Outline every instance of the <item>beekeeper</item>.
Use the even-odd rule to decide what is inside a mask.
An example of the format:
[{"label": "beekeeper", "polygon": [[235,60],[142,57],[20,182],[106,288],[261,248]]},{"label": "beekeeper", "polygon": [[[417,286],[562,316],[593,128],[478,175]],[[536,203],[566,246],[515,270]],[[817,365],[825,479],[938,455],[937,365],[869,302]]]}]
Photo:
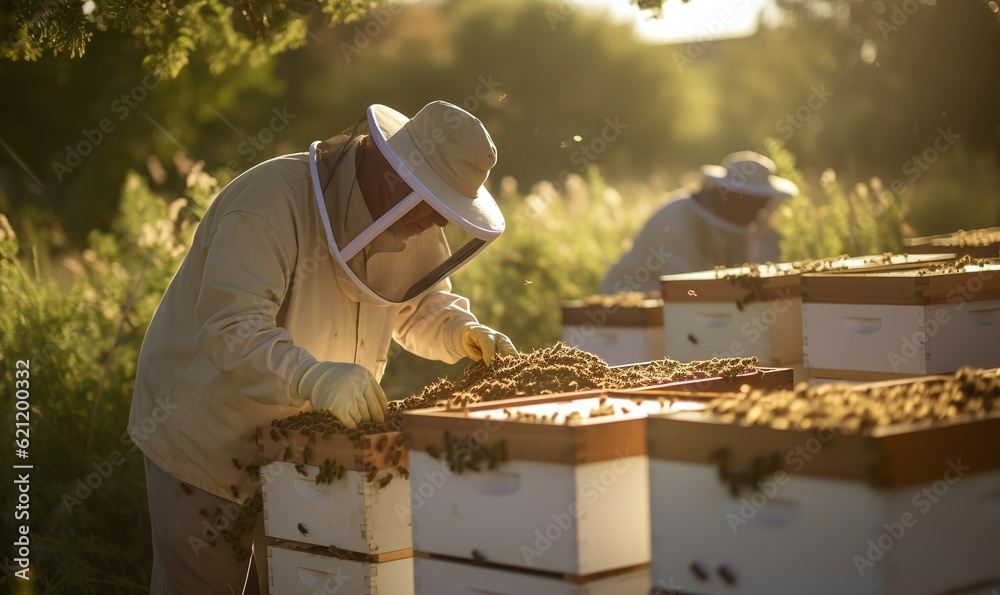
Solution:
[{"label": "beekeeper", "polygon": [[[504,231],[504,218],[484,184],[498,154],[482,122],[455,105],[435,100],[410,119],[385,105],[371,105],[358,125],[325,141],[313,143],[308,152],[277,157],[246,171],[221,191],[200,223],[191,248],[168,287],[148,329],[140,354],[128,432],[145,456],[153,546],[152,593],[225,594],[255,591],[259,583],[219,534],[239,521],[219,519],[216,510],[231,511],[257,490],[245,467],[256,459],[255,429],[308,409],[331,411],[346,427],[384,418],[388,404],[380,387],[391,339],[418,356],[453,363],[466,356],[489,364],[495,355],[517,353],[508,337],[477,322],[465,298],[451,293],[448,276],[473,258]],[[262,522],[258,522],[253,537],[255,567],[265,569]]]},{"label": "beekeeper", "polygon": [[632,247],[608,271],[600,287],[601,293],[609,294],[627,291],[659,291],[659,276],[712,269],[716,266],[738,266],[747,262],[777,261],[780,257],[779,235],[769,224],[769,217],[783,198],[798,195],[798,187],[789,180],[775,175],[776,167],[771,159],[753,151],[740,151],[726,156],[720,165],[705,165],[701,167],[702,185],[696,192],[681,190],[671,193],[666,204],[652,216],[635,239]]}]

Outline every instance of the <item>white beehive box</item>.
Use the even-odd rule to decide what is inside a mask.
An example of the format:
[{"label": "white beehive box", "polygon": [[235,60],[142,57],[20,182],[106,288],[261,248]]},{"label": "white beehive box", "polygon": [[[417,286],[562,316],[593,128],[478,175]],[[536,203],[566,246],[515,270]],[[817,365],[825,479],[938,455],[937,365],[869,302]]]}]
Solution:
[{"label": "white beehive box", "polygon": [[874,270],[910,266],[920,262],[940,260],[947,255],[932,254],[916,256],[905,255],[860,257],[747,266],[664,276],[660,278],[663,303],[663,324],[667,357],[679,360],[708,359],[714,357],[758,357],[762,365],[795,366],[803,361],[802,303],[800,281],[803,271],[820,269],[833,272],[860,269]]},{"label": "white beehive box", "polygon": [[964,366],[992,368],[1000,363],[1000,291],[1000,263],[993,261],[981,267],[970,265],[957,272],[935,272],[929,269],[806,275],[802,277],[804,347],[805,363],[811,377],[877,380],[895,376],[912,376],[952,372]]},{"label": "white beehive box", "polygon": [[471,564],[458,561],[429,558],[415,558],[414,565],[416,595],[477,595],[481,594],[498,595],[648,595],[650,591],[649,569],[646,565],[581,582],[577,582],[558,575],[523,572],[514,569]]},{"label": "white beehive box", "polygon": [[[587,299],[570,301],[562,303],[562,339],[569,345],[597,355],[611,365],[621,365],[661,359],[665,356],[662,314],[662,302],[657,298],[649,297],[636,304],[620,305],[614,302],[614,296],[597,296]],[[594,303],[596,299],[604,299],[608,303]]]},{"label": "white beehive box", "polygon": [[[344,434],[310,439],[295,431],[273,439],[269,431],[261,431],[259,437],[265,462],[262,469],[264,527],[266,536],[369,554],[383,554],[412,548],[409,493],[408,461],[400,432],[362,436],[359,448]],[[321,465],[328,460],[345,467],[339,479],[334,477],[330,483],[316,481]],[[304,447],[309,447],[309,465],[303,464]]]},{"label": "white beehive box", "polygon": [[414,566],[412,556],[376,562],[341,559],[323,552],[323,548],[308,548],[300,545],[277,542],[282,545],[268,545],[269,572],[269,595],[310,595],[327,594],[348,595],[412,595],[414,591]]},{"label": "white beehive box", "polygon": [[[901,426],[877,428],[866,434],[821,433],[719,423],[702,412],[649,417],[652,547],[651,580],[673,580],[687,591],[705,595],[799,593],[814,595],[924,595],[974,592],[985,585],[1000,586],[1000,418],[919,428]],[[759,461],[776,456],[782,468],[734,496],[722,476],[717,456],[722,448],[731,458],[724,463],[730,471],[749,471]]]},{"label": "white beehive box", "polygon": [[[429,409],[405,413],[404,431],[410,455],[414,549],[420,552],[463,559],[482,559],[491,563],[530,570],[581,576],[637,566],[649,562],[648,460],[645,452],[644,410],[628,401],[634,411],[625,416],[587,419],[571,425],[499,420],[505,410],[546,414],[573,406],[587,412],[611,393],[593,392],[517,399],[472,405],[463,410]],[[446,444],[474,444],[477,452],[494,453],[505,449],[505,461],[495,468],[455,473],[449,464]]]}]

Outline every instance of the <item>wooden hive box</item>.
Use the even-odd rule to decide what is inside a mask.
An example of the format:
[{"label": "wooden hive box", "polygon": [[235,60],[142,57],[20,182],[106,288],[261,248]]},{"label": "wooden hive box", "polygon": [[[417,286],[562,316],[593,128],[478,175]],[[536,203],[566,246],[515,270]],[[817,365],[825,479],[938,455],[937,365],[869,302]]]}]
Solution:
[{"label": "wooden hive box", "polygon": [[[464,560],[477,560],[502,567],[544,572],[584,582],[600,573],[634,568],[649,561],[648,459],[646,454],[644,417],[648,411],[660,409],[656,393],[593,391],[474,404],[462,409],[437,408],[405,412],[404,432],[410,452],[414,547],[418,552]],[[567,425],[505,419],[506,413],[546,415],[575,408],[586,412],[602,403],[626,406],[628,414],[584,420]],[[473,459],[469,466],[460,460]]]},{"label": "wooden hive box", "polygon": [[990,368],[1000,365],[1000,268],[1000,262],[993,260],[981,267],[971,265],[949,272],[936,272],[932,269],[922,268],[891,271],[803,275],[802,280],[804,355],[810,377],[874,380],[952,372],[964,366]]},{"label": "wooden hive box", "polygon": [[911,266],[916,263],[940,260],[950,255],[933,254],[916,256],[905,255],[861,257],[749,266],[664,276],[660,278],[664,312],[663,319],[666,355],[677,360],[707,359],[713,357],[758,357],[762,365],[795,366],[803,361],[802,302],[800,284],[802,272],[818,267],[832,271],[865,268],[869,270]]},{"label": "wooden hive box", "polygon": [[601,574],[583,581],[575,580],[571,577],[554,576],[547,573],[526,572],[522,569],[514,569],[491,565],[475,564],[460,560],[418,556],[414,561],[416,595],[464,595],[486,593],[493,595],[648,595],[650,591],[649,566],[644,564],[636,568]]},{"label": "wooden hive box", "polygon": [[611,365],[622,365],[664,358],[663,314],[662,301],[657,297],[649,297],[634,303],[618,304],[613,296],[593,296],[588,298],[563,302],[561,306],[562,316],[563,341],[570,345],[595,354]]},{"label": "wooden hive box", "polygon": [[885,426],[854,434],[832,430],[787,430],[727,423],[702,411],[650,416],[648,420],[652,542],[651,574],[653,582],[670,580],[684,586],[683,592],[705,595],[799,593],[814,595],[926,595],[946,593],[987,593],[1000,586],[1000,416],[999,410],[986,419],[924,425]]},{"label": "wooden hive box", "polygon": [[[265,533],[269,537],[368,554],[384,554],[400,551],[411,552],[412,544],[409,511],[408,459],[401,432],[362,435],[357,443],[344,434],[304,434],[297,430],[281,431],[273,427],[259,429],[258,440],[264,462],[261,469]],[[333,466],[327,474],[331,481],[316,477],[324,471],[324,464]]]},{"label": "wooden hive box", "polygon": [[300,543],[273,540],[268,547],[269,595],[312,595],[334,593],[341,595],[405,595],[414,593],[414,561],[411,555],[402,556],[382,555],[377,559],[341,558],[331,554],[326,548],[313,547]]}]

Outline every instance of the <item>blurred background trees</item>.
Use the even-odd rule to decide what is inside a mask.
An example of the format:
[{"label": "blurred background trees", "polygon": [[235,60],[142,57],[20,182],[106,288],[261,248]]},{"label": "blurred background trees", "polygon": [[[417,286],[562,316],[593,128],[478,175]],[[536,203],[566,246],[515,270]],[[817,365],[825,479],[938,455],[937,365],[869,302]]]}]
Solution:
[{"label": "blurred background trees", "polygon": [[[522,350],[547,345],[559,338],[559,301],[594,292],[602,275],[668,191],[688,182],[696,168],[742,148],[767,152],[804,190],[775,213],[788,259],[897,248],[905,234],[925,235],[1000,224],[1000,44],[1000,20],[993,0],[774,0],[755,36],[720,39],[709,32],[686,44],[652,45],[638,41],[630,30],[574,3],[501,0],[375,3],[346,0],[206,0],[139,3],[122,0],[20,0],[0,6],[0,81],[0,282],[0,362],[29,357],[35,362],[32,457],[46,471],[33,489],[34,535],[39,593],[144,592],[148,577],[148,534],[141,458],[123,435],[141,337],[163,291],[183,257],[194,226],[218,189],[241,172],[275,155],[298,151],[355,123],[370,103],[385,103],[410,115],[432,99],[452,100],[485,121],[501,159],[488,181],[508,219],[508,230],[488,251],[454,277],[456,291],[468,295],[483,322],[508,332]],[[405,397],[443,374],[458,375],[463,366],[431,365],[394,348],[384,388],[393,397]],[[126,461],[85,498],[79,498],[78,484],[117,451]],[[13,365],[4,365],[0,373],[12,387]],[[7,516],[0,526],[5,540],[13,529]],[[10,392],[0,402],[10,417]]]}]

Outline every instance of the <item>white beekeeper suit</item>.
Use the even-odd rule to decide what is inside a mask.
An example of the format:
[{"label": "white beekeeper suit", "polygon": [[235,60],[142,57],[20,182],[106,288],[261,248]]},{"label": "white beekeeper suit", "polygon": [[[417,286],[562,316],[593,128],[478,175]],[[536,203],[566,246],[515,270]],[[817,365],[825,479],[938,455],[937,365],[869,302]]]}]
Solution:
[{"label": "white beekeeper suit", "polygon": [[[780,257],[779,234],[769,225],[769,217],[780,198],[797,195],[799,189],[791,181],[774,175],[776,165],[765,156],[747,150],[728,155],[720,165],[703,165],[701,172],[708,183],[697,196],[683,190],[670,193],[667,204],[652,216],[634,240],[632,246],[608,271],[599,289],[603,295],[629,291],[659,291],[659,276],[712,269],[716,266],[737,266],[747,262],[777,261]],[[751,214],[743,221],[734,221],[726,216],[727,207],[738,207]],[[714,201],[702,200],[710,196]]]},{"label": "white beekeeper suit", "polygon": [[[334,397],[322,394],[326,380],[347,368],[355,376],[383,377],[391,338],[414,354],[451,363],[467,356],[481,359],[515,351],[506,337],[478,324],[465,298],[451,293],[447,277],[503,231],[503,218],[483,184],[497,154],[480,120],[451,104],[432,102],[411,119],[381,105],[368,109],[368,126],[358,125],[353,133],[314,144],[310,152],[279,157],[253,167],[222,190],[199,225],[191,249],[170,284],[150,324],[140,355],[128,433],[145,455],[154,543],[153,593],[241,593],[248,563],[237,561],[227,544],[205,548],[204,503],[244,502],[257,488],[244,467],[257,459],[256,428],[323,403],[350,425],[342,411],[326,404]],[[373,198],[361,194],[360,173],[364,142],[373,143],[365,159],[385,158],[392,167],[380,183],[384,201],[388,186],[405,198],[372,217]],[[383,410],[356,396],[363,420],[382,417],[385,397],[373,382]],[[259,522],[255,555],[258,570],[263,567]],[[373,131],[367,140],[356,131]]]}]

